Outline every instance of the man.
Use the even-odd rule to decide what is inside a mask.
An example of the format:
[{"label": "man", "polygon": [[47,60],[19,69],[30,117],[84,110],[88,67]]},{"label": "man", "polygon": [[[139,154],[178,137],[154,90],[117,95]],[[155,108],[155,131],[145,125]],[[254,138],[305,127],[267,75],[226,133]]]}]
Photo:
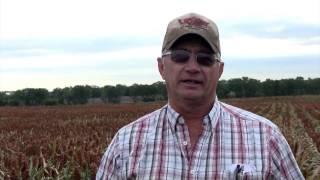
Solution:
[{"label": "man", "polygon": [[168,25],[162,48],[162,56],[157,59],[159,72],[166,83],[169,103],[160,109],[142,117],[119,130],[103,156],[96,178],[101,179],[303,179],[303,178],[288,144],[278,128],[271,121],[254,114],[221,102],[216,98],[216,89],[218,81],[223,71],[224,64],[221,60],[221,55],[218,29],[214,22],[201,15],[190,13],[172,20]]}]

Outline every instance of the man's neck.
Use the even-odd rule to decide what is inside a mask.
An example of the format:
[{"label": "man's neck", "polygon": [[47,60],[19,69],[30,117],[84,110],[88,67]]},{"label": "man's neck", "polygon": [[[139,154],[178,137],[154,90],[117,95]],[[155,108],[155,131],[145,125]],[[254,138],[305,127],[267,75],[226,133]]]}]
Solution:
[{"label": "man's neck", "polygon": [[210,102],[212,103],[208,102],[197,103],[186,100],[187,101],[181,101],[181,100],[179,101],[169,102],[170,106],[177,112],[187,121],[202,120],[204,116],[206,116],[210,111],[211,110],[214,103],[214,99]]},{"label": "man's neck", "polygon": [[203,124],[203,118],[209,113],[212,108],[214,104],[215,99],[210,100],[212,101],[206,102],[203,101],[199,103],[192,101],[182,101],[184,100],[176,101],[169,101],[170,106],[183,117],[188,128],[188,129],[192,150],[198,140],[199,137],[202,132]]}]

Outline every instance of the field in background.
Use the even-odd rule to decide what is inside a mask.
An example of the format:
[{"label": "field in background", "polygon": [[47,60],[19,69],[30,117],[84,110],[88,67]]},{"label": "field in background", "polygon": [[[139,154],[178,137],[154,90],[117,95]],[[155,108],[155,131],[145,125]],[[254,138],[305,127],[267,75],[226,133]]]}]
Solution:
[{"label": "field in background", "polygon": [[[94,179],[95,174],[101,157],[106,147],[117,130],[124,125],[135,119],[164,105],[164,103],[148,103],[143,104],[101,105],[61,106],[7,107],[0,107],[0,179],[27,179],[31,178],[40,179],[44,177],[54,177],[54,179]],[[287,139],[294,153],[300,167],[307,179],[320,179],[320,96],[298,96],[293,97],[252,98],[242,99],[229,99],[223,101],[243,108],[261,115],[270,119],[278,125]]]}]

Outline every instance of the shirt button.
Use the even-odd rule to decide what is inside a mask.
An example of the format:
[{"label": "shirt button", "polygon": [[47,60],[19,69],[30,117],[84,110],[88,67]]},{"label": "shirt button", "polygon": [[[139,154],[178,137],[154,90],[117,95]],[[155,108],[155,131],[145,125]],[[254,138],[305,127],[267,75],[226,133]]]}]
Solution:
[{"label": "shirt button", "polygon": [[191,170],[190,172],[193,176],[194,174],[195,176],[196,172],[195,170]]},{"label": "shirt button", "polygon": [[186,146],[188,145],[187,141],[183,141],[183,145]]}]

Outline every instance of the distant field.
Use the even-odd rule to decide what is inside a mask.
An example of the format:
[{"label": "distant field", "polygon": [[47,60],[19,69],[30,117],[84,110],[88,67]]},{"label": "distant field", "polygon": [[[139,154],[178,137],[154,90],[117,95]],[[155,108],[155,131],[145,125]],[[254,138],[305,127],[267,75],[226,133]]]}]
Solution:
[{"label": "distant field", "polygon": [[[105,149],[115,133],[119,128],[135,119],[164,105],[164,103],[150,103],[146,104],[99,105],[59,106],[9,107],[0,107],[0,179],[40,179],[44,177],[53,177],[56,179],[94,179],[99,162]],[[298,96],[293,97],[252,98],[242,99],[229,99],[223,101],[243,108],[261,115],[270,119],[278,125],[287,139],[294,153],[300,167],[307,179],[320,179],[320,96]]]}]

